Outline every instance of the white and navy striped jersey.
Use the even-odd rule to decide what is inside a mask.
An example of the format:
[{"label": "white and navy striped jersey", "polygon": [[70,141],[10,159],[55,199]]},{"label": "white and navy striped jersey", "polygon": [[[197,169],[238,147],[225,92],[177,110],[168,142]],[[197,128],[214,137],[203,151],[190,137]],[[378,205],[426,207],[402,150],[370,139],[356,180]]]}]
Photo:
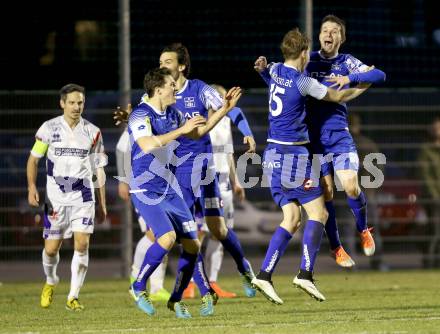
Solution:
[{"label": "white and navy striped jersey", "polygon": [[[58,116],[43,123],[36,133],[36,139],[47,145],[46,159],[47,175],[47,182],[46,195],[52,205],[67,206],[84,206],[95,200],[94,195],[94,186],[92,180],[94,169],[107,166],[107,157],[104,152],[104,148],[103,141],[100,129],[82,117],[74,129],[69,126],[63,116]],[[36,157],[40,158],[44,155],[32,149],[31,154]]]}]

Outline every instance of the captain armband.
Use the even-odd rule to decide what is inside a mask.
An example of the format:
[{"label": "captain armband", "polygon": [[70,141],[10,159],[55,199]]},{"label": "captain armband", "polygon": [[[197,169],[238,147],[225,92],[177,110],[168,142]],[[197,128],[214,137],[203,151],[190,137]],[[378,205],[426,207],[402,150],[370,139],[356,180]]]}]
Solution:
[{"label": "captain armband", "polygon": [[46,153],[49,145],[37,139],[31,151],[32,155],[39,158],[43,157]]}]

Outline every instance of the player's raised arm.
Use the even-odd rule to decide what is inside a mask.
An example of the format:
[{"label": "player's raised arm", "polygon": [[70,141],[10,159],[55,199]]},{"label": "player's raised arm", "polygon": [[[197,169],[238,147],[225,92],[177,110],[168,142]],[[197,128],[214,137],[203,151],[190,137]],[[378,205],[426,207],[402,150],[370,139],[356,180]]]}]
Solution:
[{"label": "player's raised arm", "polygon": [[[233,107],[226,115],[239,130],[243,136],[243,143],[249,147],[246,153],[255,153],[256,147],[256,143],[251,129],[248,121],[242,109],[238,107]],[[216,90],[219,95],[223,98],[226,94],[226,90],[222,85],[214,84],[210,86]]]},{"label": "player's raised arm", "polygon": [[385,82],[386,78],[386,74],[382,71],[378,69],[373,65],[369,66],[363,64],[353,70],[352,70],[350,74],[345,76],[333,77],[327,76],[325,80],[334,84],[329,87],[337,87],[338,90],[342,89],[344,86],[349,85],[352,87],[362,83],[369,84],[377,84]]},{"label": "player's raised arm", "polygon": [[270,75],[267,61],[266,57],[262,56],[258,57],[254,64],[254,70],[258,72],[267,85],[269,85],[270,81]]},{"label": "player's raised arm", "polygon": [[215,112],[211,113],[208,118],[205,125],[198,127],[193,131],[187,135],[189,137],[193,139],[197,139],[208,133],[212,129],[231,109],[235,107],[242,94],[242,91],[240,87],[232,87],[226,94],[223,102],[223,106]]},{"label": "player's raised arm", "polygon": [[151,128],[148,132],[148,128],[145,133],[142,133],[144,129],[140,129],[140,127],[136,130],[136,126],[132,126],[131,128],[135,139],[140,148],[146,153],[148,153],[155,149],[166,145],[172,141],[183,135],[188,135],[193,132],[198,128],[205,126],[206,122],[205,118],[201,116],[197,116],[192,118],[187,121],[180,127],[175,130],[169,132],[165,134],[153,136],[151,132]]},{"label": "player's raised arm", "polygon": [[331,88],[328,88],[327,93],[322,100],[340,103],[343,102],[347,102],[361,95],[362,94],[369,88],[370,84],[366,84],[363,88],[352,88],[340,90],[336,90]]},{"label": "player's raised arm", "polygon": [[341,90],[337,90],[329,88],[322,84],[317,81],[316,79],[304,76],[299,79],[297,84],[299,90],[303,96],[309,95],[317,99],[326,101],[339,103],[346,102],[355,98],[365,92],[368,87],[364,88],[352,88]]}]

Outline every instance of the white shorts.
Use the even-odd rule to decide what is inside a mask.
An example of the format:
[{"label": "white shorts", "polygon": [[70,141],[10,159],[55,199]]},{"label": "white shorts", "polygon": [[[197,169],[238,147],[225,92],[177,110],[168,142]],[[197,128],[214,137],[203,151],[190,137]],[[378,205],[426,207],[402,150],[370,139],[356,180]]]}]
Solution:
[{"label": "white shorts", "polygon": [[[223,207],[224,217],[226,225],[229,229],[232,229],[234,225],[234,218],[233,220],[234,214],[233,194],[232,190],[222,190],[220,186],[220,190],[221,198],[223,202]],[[201,224],[201,231],[205,232],[209,232],[209,230],[206,223],[203,218],[196,218],[196,221],[199,227]]]},{"label": "white shorts", "polygon": [[95,207],[95,203],[92,202],[84,206],[52,206],[49,204],[45,204],[43,239],[68,239],[72,237],[73,232],[78,232],[92,234],[94,229]]},{"label": "white shorts", "polygon": [[135,211],[138,218],[138,222],[141,232],[145,234],[150,229],[146,222],[145,221],[139,213],[137,209],[135,207]]},{"label": "white shorts", "polygon": [[143,219],[141,215],[138,215],[138,222],[140,229],[142,233],[146,233],[149,228],[146,223],[144,219]]}]

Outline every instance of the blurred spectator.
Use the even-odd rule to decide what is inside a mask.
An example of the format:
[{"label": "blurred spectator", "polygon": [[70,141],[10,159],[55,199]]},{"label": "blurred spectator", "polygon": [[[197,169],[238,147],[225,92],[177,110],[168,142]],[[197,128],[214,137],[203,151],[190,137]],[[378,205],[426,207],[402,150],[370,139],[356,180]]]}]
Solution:
[{"label": "blurred spectator", "polygon": [[431,141],[422,145],[419,153],[418,160],[420,164],[420,179],[423,183],[423,198],[427,199],[425,207],[429,220],[433,224],[429,224],[429,230],[426,232],[433,237],[432,238],[427,249],[428,253],[427,263],[425,263],[429,268],[440,262],[438,260],[437,249],[440,244],[440,117],[436,117],[431,124],[429,132],[431,137]]}]

